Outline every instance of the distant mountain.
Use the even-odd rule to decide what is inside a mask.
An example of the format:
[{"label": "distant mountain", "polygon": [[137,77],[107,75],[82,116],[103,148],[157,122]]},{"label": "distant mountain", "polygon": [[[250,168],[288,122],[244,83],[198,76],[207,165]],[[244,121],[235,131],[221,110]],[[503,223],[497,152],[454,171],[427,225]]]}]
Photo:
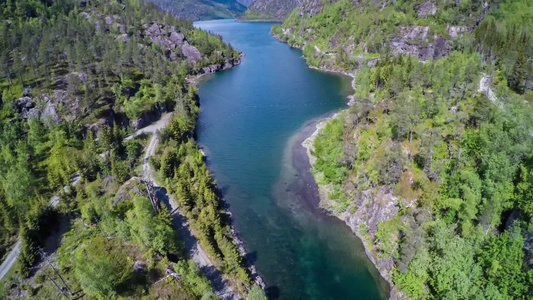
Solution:
[{"label": "distant mountain", "polygon": [[304,3],[304,0],[256,0],[248,9],[245,13],[241,18],[241,20],[248,21],[282,21],[286,19],[294,9],[300,6]]},{"label": "distant mountain", "polygon": [[154,3],[166,11],[178,17],[194,21],[214,19],[237,18],[247,9],[246,3],[252,4],[253,0],[173,0],[147,0]]}]

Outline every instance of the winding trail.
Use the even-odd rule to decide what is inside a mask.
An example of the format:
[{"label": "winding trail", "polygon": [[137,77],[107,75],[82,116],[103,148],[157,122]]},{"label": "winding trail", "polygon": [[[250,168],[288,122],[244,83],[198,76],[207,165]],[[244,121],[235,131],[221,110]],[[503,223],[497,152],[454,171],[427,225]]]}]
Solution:
[{"label": "winding trail", "polygon": [[13,266],[17,260],[18,256],[19,256],[22,244],[20,238],[15,244],[13,248],[6,258],[2,263],[0,266],[0,280],[6,275]]},{"label": "winding trail", "polygon": [[[0,266],[0,279],[1,281],[4,277],[10,270],[16,262],[20,253],[22,246],[22,242],[19,238],[10,252]],[[53,207],[56,207],[59,203],[60,198],[57,194],[50,199],[48,204]],[[78,183],[80,179],[80,175],[76,175],[71,178],[70,182],[70,186],[74,186]],[[63,187],[63,191],[67,192],[69,188],[69,185]]]},{"label": "winding trail", "polygon": [[188,221],[180,211],[178,204],[172,196],[167,193],[166,189],[158,184],[149,163],[149,158],[154,155],[160,140],[159,135],[155,134],[160,129],[165,128],[171,116],[171,113],[165,115],[157,122],[138,131],[125,139],[130,139],[142,133],[153,133],[149,143],[145,150],[142,166],[142,176],[144,180],[152,182],[156,191],[156,195],[172,213],[172,221],[175,228],[182,239],[191,259],[199,265],[202,271],[211,282],[214,290],[218,297],[224,300],[230,300],[239,299],[238,295],[233,291],[229,283],[225,280],[220,272],[215,267],[204,250],[193,235],[189,226]]},{"label": "winding trail", "polygon": [[[229,283],[225,280],[220,272],[215,267],[192,233],[187,220],[179,211],[179,207],[173,197],[167,194],[166,189],[158,185],[156,181],[149,163],[149,158],[154,155],[160,140],[157,132],[166,127],[173,113],[164,113],[158,121],[150,125],[140,129],[123,140],[130,140],[142,134],[152,134],[150,141],[145,150],[141,171],[143,179],[152,181],[158,197],[167,207],[172,212],[173,224],[183,241],[191,259],[196,262],[207,277],[211,282],[215,292],[222,300],[230,300],[239,299],[238,295],[233,291]],[[20,238],[0,266],[0,280],[9,272],[16,262],[20,253],[22,246]],[[55,195],[50,199],[49,204],[53,207],[58,206],[60,199],[59,195]],[[70,186],[75,186],[81,178],[77,175],[70,180]],[[68,190],[69,186],[65,186],[63,190]]]},{"label": "winding trail", "polygon": [[[129,136],[124,139],[126,141],[134,138],[144,133],[155,133],[160,130],[166,127],[172,115],[172,113],[164,113],[159,120],[149,125],[138,130]],[[154,152],[152,150],[152,156]],[[148,153],[148,148],[147,151]]]}]

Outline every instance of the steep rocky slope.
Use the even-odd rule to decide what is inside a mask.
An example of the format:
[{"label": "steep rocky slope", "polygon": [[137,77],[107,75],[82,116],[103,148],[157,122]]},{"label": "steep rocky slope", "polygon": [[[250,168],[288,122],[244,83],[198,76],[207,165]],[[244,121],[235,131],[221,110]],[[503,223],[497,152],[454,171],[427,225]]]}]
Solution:
[{"label": "steep rocky slope", "polygon": [[[87,84],[90,79],[86,72],[72,72],[56,78],[56,83],[66,88],[55,89],[48,93],[38,94],[28,86],[22,97],[14,102],[15,110],[27,119],[38,117],[43,121],[52,121],[56,123],[64,121],[71,121],[78,118],[86,118],[90,119],[94,116],[90,111],[101,107],[94,105],[90,108],[83,103],[81,95],[69,93],[68,87],[71,82]],[[238,56],[225,58],[222,54],[212,65],[205,57],[206,53],[202,53],[194,46],[190,44],[186,36],[177,27],[150,22],[143,25],[138,35],[146,38],[149,42],[147,46],[152,44],[159,46],[166,57],[171,61],[178,62],[182,61],[186,62],[192,73],[210,73],[225,68],[231,67],[239,61]],[[114,105],[114,99],[109,98],[106,103],[111,107],[108,112],[103,113],[108,116],[92,124],[85,124],[96,131],[99,124],[105,123],[109,124],[114,121],[129,122],[137,129],[146,125],[159,117],[161,113],[167,110],[167,103],[150,103],[146,101],[139,103],[138,111],[129,113],[127,106],[122,107]],[[117,16],[109,17],[94,11],[82,14],[88,21],[95,23],[96,32],[106,31],[115,36],[115,40],[125,43],[130,43],[137,37],[132,37],[126,32],[126,28],[121,22],[121,18]],[[59,110],[64,112],[58,115]],[[126,113],[117,116],[117,113]]]}]

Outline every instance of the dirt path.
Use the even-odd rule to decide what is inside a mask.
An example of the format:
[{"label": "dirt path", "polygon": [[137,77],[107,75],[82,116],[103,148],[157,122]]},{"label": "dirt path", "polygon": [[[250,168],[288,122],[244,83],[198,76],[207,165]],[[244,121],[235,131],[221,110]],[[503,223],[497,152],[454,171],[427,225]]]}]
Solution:
[{"label": "dirt path", "polygon": [[138,130],[129,136],[124,139],[126,141],[134,138],[144,133],[154,133],[166,127],[169,121],[172,116],[172,113],[164,113],[159,120],[149,125]]},{"label": "dirt path", "polygon": [[15,244],[15,245],[11,251],[7,256],[0,266],[0,280],[6,275],[13,266],[17,260],[18,256],[19,256],[22,244],[20,238]]},{"label": "dirt path", "polygon": [[[22,246],[20,238],[0,266],[0,281],[6,275],[13,266],[17,260]],[[171,113],[167,113],[162,115],[161,119],[154,123],[150,125],[140,129],[131,135],[125,138],[125,140],[129,140],[141,134],[146,133],[154,133],[160,130],[166,126],[172,115]],[[148,167],[148,157],[154,154],[157,146],[157,139],[152,138],[149,145],[148,145],[145,157],[145,162],[143,165],[143,173],[146,173],[145,167]],[[50,199],[49,204],[50,206],[54,207],[59,204],[60,198],[57,194]],[[77,175],[72,178],[70,182],[70,186],[75,186],[80,179],[80,175]],[[69,186],[65,186],[63,189],[66,191],[68,190]]]},{"label": "dirt path", "polygon": [[[152,124],[137,131],[131,135],[125,138],[126,141],[134,138],[143,133],[153,133],[152,137],[145,150],[142,167],[142,175],[143,179],[151,181],[157,191],[157,195],[170,211],[174,211],[173,216],[173,223],[176,229],[183,240],[191,259],[196,262],[204,273],[212,283],[215,293],[223,300],[230,300],[239,299],[228,283],[223,277],[221,273],[216,269],[206,253],[198,243],[196,239],[192,234],[187,220],[179,211],[177,203],[170,195],[168,195],[165,189],[157,184],[153,175],[153,171],[149,164],[149,158],[154,155],[159,143],[159,137],[157,131],[166,127],[173,113],[167,113],[162,115],[160,120]],[[0,267],[0,280],[6,275],[16,262],[21,250],[21,242],[19,239]],[[59,203],[60,197],[56,195],[51,198],[49,204],[54,207]],[[75,186],[81,177],[76,176],[71,180],[70,185]],[[68,185],[63,188],[68,190]]]},{"label": "dirt path", "polygon": [[[211,282],[215,292],[222,300],[230,300],[239,299],[228,283],[223,277],[221,273],[215,267],[192,233],[189,226],[187,219],[180,213],[178,204],[173,197],[168,194],[165,188],[158,185],[156,181],[152,170],[149,163],[149,158],[154,155],[159,143],[159,135],[153,134],[143,156],[142,173],[143,179],[152,182],[156,192],[157,197],[164,203],[169,211],[172,211],[173,224],[182,239],[191,259],[196,262],[207,277]],[[170,117],[158,122],[157,126],[153,126],[152,132],[165,127]],[[137,132],[135,134],[141,134]],[[145,130],[144,132],[149,132]]]},{"label": "dirt path", "polygon": [[[0,266],[0,281],[6,275],[16,262],[20,253],[22,245],[20,238],[15,244],[13,248],[7,256]],[[50,199],[48,204],[53,207],[58,206],[60,198],[57,194]],[[80,179],[80,175],[76,175],[70,179],[70,186],[75,186]],[[65,192],[69,190],[69,186],[64,186],[63,188]]]}]

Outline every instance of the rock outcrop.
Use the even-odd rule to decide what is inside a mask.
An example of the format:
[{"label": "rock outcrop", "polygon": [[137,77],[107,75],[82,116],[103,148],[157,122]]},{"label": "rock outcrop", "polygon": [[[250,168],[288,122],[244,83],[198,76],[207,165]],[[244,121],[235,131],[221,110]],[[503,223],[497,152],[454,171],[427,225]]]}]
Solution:
[{"label": "rock outcrop", "polygon": [[142,184],[142,179],[139,177],[132,177],[121,186],[116,193],[113,202],[113,206],[117,205],[123,201],[129,201],[133,199],[132,195],[139,195],[147,198],[146,190]]},{"label": "rock outcrop", "polygon": [[[42,94],[34,98],[27,94],[15,101],[14,104],[15,111],[21,115],[22,117],[27,119],[34,118],[39,118],[46,124],[57,124],[64,120],[72,120],[79,106],[78,103],[78,99],[71,99],[64,90],[55,90],[49,94]],[[68,111],[66,112],[63,117],[59,117],[58,110],[60,106],[62,110]]]},{"label": "rock outcrop", "polygon": [[27,96],[23,96],[15,101],[14,105],[15,107],[15,111],[20,114],[23,116],[21,117],[28,119],[28,118],[39,117],[40,113],[37,107],[36,108],[36,103],[31,97]]},{"label": "rock outcrop", "polygon": [[[324,8],[324,1],[320,0],[305,0],[298,8],[298,15],[301,17],[308,17],[313,16],[322,12]],[[331,3],[335,3],[339,0],[332,0]]]},{"label": "rock outcrop", "polygon": [[[294,9],[297,9],[297,15],[300,17],[308,17],[313,16],[322,12],[326,2],[322,0],[256,0],[248,9],[242,18],[244,20],[268,20],[283,21],[289,16]],[[329,3],[334,3],[339,0],[330,0]],[[358,1],[354,1],[354,5],[358,5]]]},{"label": "rock outcrop", "polygon": [[456,38],[460,36],[465,32],[469,31],[468,27],[464,26],[447,26],[447,30],[451,38]]},{"label": "rock outcrop", "polygon": [[[141,36],[147,36],[151,42],[156,44],[163,48],[167,57],[172,60],[176,60],[179,58],[186,58],[187,62],[192,66],[203,58],[199,50],[188,42],[184,34],[179,31],[175,26],[166,26],[155,22],[151,22],[143,25],[143,29],[140,33]],[[96,32],[110,32],[116,34],[115,41],[129,42],[131,38],[129,33],[126,32],[126,26],[122,24],[123,20],[119,16],[113,15],[105,15],[91,9],[89,12],[83,12],[82,15],[85,19],[94,21]],[[139,45],[141,47],[146,45]]]},{"label": "rock outcrop", "polygon": [[162,114],[166,112],[167,111],[167,107],[163,105],[160,105],[156,103],[152,108],[152,109],[143,113],[140,117],[136,119],[130,120],[130,124],[133,128],[137,130],[144,127],[153,122],[160,119]]},{"label": "rock outcrop", "polygon": [[[381,188],[374,196],[371,190],[360,193],[355,199],[355,206],[358,209],[353,213],[346,211],[339,216],[365,244],[365,250],[367,255],[377,268],[382,277],[390,283],[391,287],[391,299],[404,299],[405,295],[398,290],[392,283],[392,274],[394,266],[394,259],[391,257],[381,257],[376,253],[370,250],[374,248],[371,241],[375,240],[375,236],[380,222],[391,220],[397,215],[400,207],[399,198],[392,195],[392,193]],[[368,234],[370,240],[365,239]]]},{"label": "rock outcrop", "polygon": [[431,36],[429,35],[430,29],[426,26],[410,26],[406,27],[401,27],[397,35],[390,38],[390,49],[392,54],[399,55],[408,55],[418,57],[421,61],[426,61],[429,59],[436,59],[445,56],[452,50],[452,46],[449,40],[447,40],[435,34]]},{"label": "rock outcrop", "polygon": [[144,35],[149,37],[150,41],[157,44],[163,48],[168,58],[175,60],[183,56],[191,66],[202,59],[202,55],[198,49],[190,44],[182,33],[177,30],[174,26],[165,27],[164,25],[155,23],[144,24]]},{"label": "rock outcrop", "polygon": [[417,14],[418,18],[427,18],[428,16],[432,16],[436,14],[437,10],[437,9],[436,5],[432,2],[431,1],[427,1],[417,6],[416,9]]}]

